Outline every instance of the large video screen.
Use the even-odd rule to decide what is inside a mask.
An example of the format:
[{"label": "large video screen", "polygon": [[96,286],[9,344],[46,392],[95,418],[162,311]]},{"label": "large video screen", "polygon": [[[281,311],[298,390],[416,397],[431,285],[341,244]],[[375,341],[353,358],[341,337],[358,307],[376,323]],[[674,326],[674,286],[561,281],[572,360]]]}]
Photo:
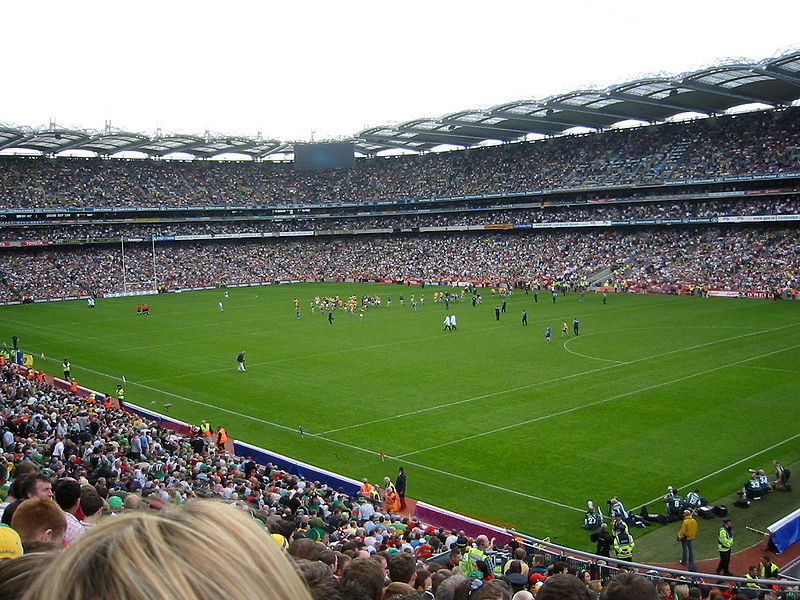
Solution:
[{"label": "large video screen", "polygon": [[298,143],[294,144],[294,161],[295,169],[300,170],[350,168],[354,167],[354,144],[350,142],[337,142],[333,143],[312,143],[306,144]]}]

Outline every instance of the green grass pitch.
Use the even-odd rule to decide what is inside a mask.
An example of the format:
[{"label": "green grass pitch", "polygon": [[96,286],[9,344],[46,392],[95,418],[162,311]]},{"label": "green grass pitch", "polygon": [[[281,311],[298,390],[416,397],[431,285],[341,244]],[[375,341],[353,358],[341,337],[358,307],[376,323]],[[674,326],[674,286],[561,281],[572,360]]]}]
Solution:
[{"label": "green grass pitch", "polygon": [[[472,308],[468,295],[449,309],[458,316],[458,331],[443,331],[445,304],[433,304],[434,287],[345,284],[301,284],[230,289],[224,312],[217,310],[222,290],[150,296],[151,316],[136,316],[137,297],[99,300],[94,310],[81,301],[2,307],[3,340],[19,334],[20,345],[36,357],[35,366],[59,375],[61,359],[69,357],[79,383],[110,394],[124,374],[127,401],[160,410],[169,402],[171,416],[196,423],[205,418],[237,438],[358,479],[366,476],[377,483],[404,465],[409,476],[409,496],[470,515],[515,526],[518,530],[575,547],[592,549],[580,525],[588,498],[605,508],[605,500],[616,494],[632,509],[662,496],[670,483],[683,491],[694,482],[708,499],[721,498],[743,484],[749,467],[767,467],[774,458],[791,465],[800,453],[797,392],[800,387],[800,302],[609,294],[606,306],[597,294],[560,296],[554,305],[546,292],[535,297],[516,291],[498,322],[489,289],[482,290],[483,304]],[[311,315],[309,305],[315,296],[377,294],[385,300],[381,308],[369,308],[364,316],[337,311],[332,326],[321,312]],[[241,350],[247,351],[247,373],[237,372],[235,358]],[[426,296],[416,313],[410,306],[410,294]],[[572,319],[580,319],[580,336],[572,335]],[[545,325],[553,327],[552,344],[545,343]],[[295,318],[294,298],[300,299],[301,319]],[[521,310],[527,309],[529,326],[521,326]],[[563,321],[569,325],[569,337],[560,338]]]}]

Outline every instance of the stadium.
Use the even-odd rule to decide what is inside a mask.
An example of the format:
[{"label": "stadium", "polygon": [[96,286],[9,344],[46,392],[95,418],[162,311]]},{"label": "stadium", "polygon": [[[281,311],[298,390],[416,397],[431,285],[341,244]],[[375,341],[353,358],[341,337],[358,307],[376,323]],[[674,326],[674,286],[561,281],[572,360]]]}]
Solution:
[{"label": "stadium", "polygon": [[[394,486],[399,466],[407,473],[409,508],[394,511],[421,524],[378,542],[370,554],[419,554],[430,543],[445,552],[449,530],[430,540],[435,528],[495,531],[528,550],[526,574],[534,546],[554,564],[568,554],[570,569],[608,580],[614,569],[599,568],[584,520],[590,500],[608,522],[616,496],[634,513],[663,518],[668,485],[684,496],[695,489],[734,520],[736,541],[732,573],[743,578],[751,559],[765,554],[781,564],[781,592],[791,588],[793,546],[770,527],[793,516],[798,504],[772,461],[796,471],[800,447],[795,398],[800,381],[797,298],[800,281],[800,51],[754,62],[736,61],[672,77],[654,77],[362,130],[345,141],[303,144],[233,136],[144,134],[110,129],[0,127],[0,294],[4,346],[3,447],[10,476],[22,461],[36,462],[56,480],[71,477],[125,495],[167,505],[190,493],[237,500],[284,538],[296,558],[317,560],[300,541],[310,529],[354,562],[364,558],[364,521],[349,529],[362,479],[380,489],[377,508],[386,513],[386,489]],[[633,528],[635,560],[661,571],[665,581],[697,583],[679,562],[678,521]],[[722,512],[701,524],[694,546],[699,572],[715,574]],[[255,485],[243,476],[248,453],[263,451],[282,466],[256,468]],[[738,494],[751,478],[750,469],[769,473],[763,495]],[[317,482],[323,476],[350,485],[349,501],[337,495]],[[722,578],[720,589],[745,588],[744,580]],[[510,597],[509,590],[486,585],[487,597]],[[501,543],[489,564],[513,556]],[[65,438],[72,438],[76,461],[66,462]],[[220,448],[209,442],[220,426],[227,434]],[[368,598],[345,588],[329,597]],[[308,523],[333,514],[338,522]],[[160,426],[178,423],[178,435]],[[776,539],[762,547],[765,531]]]}]

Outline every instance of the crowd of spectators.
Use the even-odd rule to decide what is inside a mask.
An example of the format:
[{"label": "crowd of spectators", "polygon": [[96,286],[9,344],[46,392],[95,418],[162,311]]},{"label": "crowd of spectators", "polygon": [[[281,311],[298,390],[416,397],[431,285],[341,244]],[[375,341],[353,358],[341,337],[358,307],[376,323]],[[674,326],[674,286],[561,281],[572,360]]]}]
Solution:
[{"label": "crowd of spectators", "polygon": [[783,198],[745,198],[729,200],[649,202],[633,204],[595,204],[579,206],[486,210],[458,210],[400,215],[372,216],[357,216],[345,218],[312,218],[308,217],[252,220],[184,221],[126,225],[115,223],[81,225],[56,223],[52,225],[7,226],[0,229],[0,241],[23,240],[44,240],[49,242],[112,239],[159,236],[211,235],[221,237],[239,234],[308,231],[360,231],[372,229],[403,229],[425,227],[463,227],[483,225],[566,222],[607,221],[626,221],[644,219],[679,219],[730,216],[779,215],[800,214],[800,197],[790,196]]},{"label": "crowd of spectators", "polygon": [[677,180],[734,175],[775,174],[800,171],[798,152],[800,145],[800,108],[760,112],[579,135],[443,153],[358,159],[354,168],[345,170],[297,171],[291,163],[127,160],[1,157],[0,164],[0,207],[61,207],[261,205],[273,206],[353,202],[357,203],[559,189],[648,184]]},{"label": "crowd of spectators", "polygon": [[101,596],[135,600],[199,599],[219,595],[238,600],[262,594],[293,600],[490,600],[628,599],[751,598],[730,585],[663,579],[654,570],[643,576],[623,568],[616,576],[612,567],[544,552],[515,539],[501,545],[482,534],[473,539],[458,531],[432,527],[399,512],[397,504],[389,504],[394,489],[388,476],[382,489],[366,481],[354,495],[233,454],[201,434],[205,423],[184,436],[108,402],[92,402],[7,364],[0,368],[0,426],[3,455],[0,459],[0,598],[38,600],[60,597],[82,600]]},{"label": "crowd of spectators", "polygon": [[159,243],[153,248],[149,243],[131,244],[108,246],[6,249],[0,272],[0,301],[18,301],[24,297],[39,299],[108,294],[143,289],[169,290],[240,284],[260,284],[282,280],[339,278],[400,280],[496,282],[527,281],[540,288],[557,281],[573,285],[604,269],[614,269],[630,290],[675,294],[696,285],[731,291],[767,291],[795,289],[799,286],[800,256],[796,250],[800,237],[797,228],[696,228],[660,228],[518,232],[490,232],[314,238]]}]

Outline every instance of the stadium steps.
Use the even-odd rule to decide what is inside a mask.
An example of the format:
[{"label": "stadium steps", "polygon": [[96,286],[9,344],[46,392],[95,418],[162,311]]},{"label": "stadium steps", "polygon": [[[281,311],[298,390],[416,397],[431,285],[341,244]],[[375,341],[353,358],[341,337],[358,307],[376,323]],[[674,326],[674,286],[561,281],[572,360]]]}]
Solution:
[{"label": "stadium steps", "polygon": [[661,176],[668,178],[675,170],[679,166],[684,162],[685,157],[693,143],[693,142],[684,139],[679,141],[670,147],[667,153],[663,164]]},{"label": "stadium steps", "polygon": [[612,279],[613,271],[612,267],[606,267],[595,272],[591,274],[591,276],[587,278],[588,286],[589,289],[602,287],[605,281],[609,281]]}]

